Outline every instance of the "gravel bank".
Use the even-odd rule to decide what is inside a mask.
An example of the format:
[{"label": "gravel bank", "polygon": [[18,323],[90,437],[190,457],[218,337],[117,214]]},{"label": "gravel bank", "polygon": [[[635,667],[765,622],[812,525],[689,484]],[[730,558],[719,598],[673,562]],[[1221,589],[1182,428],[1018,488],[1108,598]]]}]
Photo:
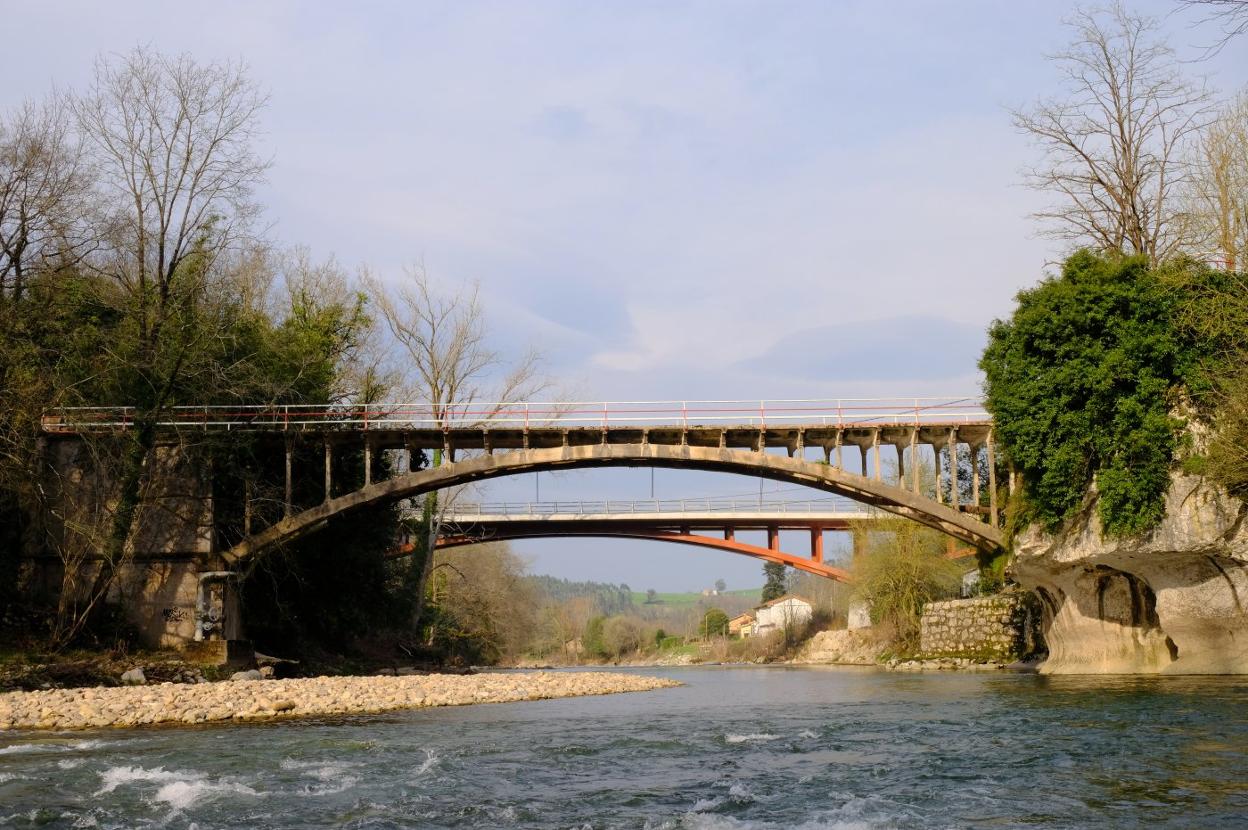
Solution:
[{"label": "gravel bank", "polygon": [[67,729],[133,726],[162,723],[195,723],[320,715],[375,713],[394,709],[504,702],[651,690],[681,685],[673,680],[619,673],[536,672],[459,676],[454,675],[339,677],[184,684],[167,683],[138,687],[64,689],[0,694],[0,729]]}]

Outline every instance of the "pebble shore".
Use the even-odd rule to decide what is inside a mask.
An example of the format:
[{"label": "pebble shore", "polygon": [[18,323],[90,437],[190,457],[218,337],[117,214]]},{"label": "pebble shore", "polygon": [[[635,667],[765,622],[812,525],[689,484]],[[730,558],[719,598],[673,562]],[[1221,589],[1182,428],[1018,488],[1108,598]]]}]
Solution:
[{"label": "pebble shore", "polygon": [[682,685],[669,679],[609,672],[537,672],[466,675],[330,677],[277,680],[238,680],[197,684],[164,683],[147,686],[79,688],[0,694],[0,729],[73,729],[135,726],[165,723],[191,724],[324,715],[367,714],[399,709],[533,700],[651,690]]}]

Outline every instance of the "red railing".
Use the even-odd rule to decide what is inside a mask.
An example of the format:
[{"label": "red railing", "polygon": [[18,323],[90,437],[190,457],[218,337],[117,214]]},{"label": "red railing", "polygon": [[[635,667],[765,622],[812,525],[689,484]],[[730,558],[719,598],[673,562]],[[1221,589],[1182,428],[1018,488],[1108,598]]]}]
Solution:
[{"label": "red railing", "polygon": [[[180,406],[167,409],[157,424],[159,428],[190,429],[302,430],[334,428],[368,430],[481,428],[724,426],[759,427],[792,425],[859,426],[989,423],[990,417],[976,396],[953,397],[808,399],[780,400],[454,403],[450,404],[406,403],[355,405]],[[69,407],[51,411],[43,416],[43,429],[51,433],[121,430],[133,427],[136,413],[131,407]]]}]

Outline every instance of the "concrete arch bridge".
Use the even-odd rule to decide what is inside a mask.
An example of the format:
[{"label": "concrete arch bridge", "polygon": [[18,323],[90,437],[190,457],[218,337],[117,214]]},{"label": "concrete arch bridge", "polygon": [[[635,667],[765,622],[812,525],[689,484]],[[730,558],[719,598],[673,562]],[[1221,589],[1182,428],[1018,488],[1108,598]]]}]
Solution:
[{"label": "concrete arch bridge", "polygon": [[[399,404],[367,406],[178,407],[156,425],[162,441],[173,446],[199,432],[264,432],[285,443],[285,498],[281,517],[257,528],[248,508],[244,538],[225,549],[206,551],[219,567],[234,570],[267,551],[316,531],[332,518],[466,484],[537,472],[610,467],[654,467],[731,473],[809,487],[927,525],[974,549],[1000,548],[992,423],[976,398],[932,398],[760,401],[456,404]],[[118,433],[134,428],[135,412],[126,408],[65,409],[45,415],[42,428],[50,441],[64,441],[89,433]],[[294,447],[323,449],[324,464],[311,475],[324,480],[319,504],[296,504],[292,496],[295,475],[307,480],[308,470],[294,470]],[[951,461],[939,475],[934,498],[922,491],[920,454],[945,449]],[[783,554],[770,545],[767,549],[735,551],[837,576],[815,557]],[[363,456],[363,479],[342,487],[332,476],[338,452]],[[960,504],[959,459],[987,454],[987,482],[979,481],[979,464],[971,464],[971,504]],[[373,480],[374,458],[386,451],[395,455],[388,478]],[[411,459],[422,453],[440,456],[440,465],[412,470]],[[576,526],[547,523],[546,534],[576,532]],[[887,481],[882,457],[886,450],[896,458]],[[979,507],[981,485],[988,487],[988,506]]]}]

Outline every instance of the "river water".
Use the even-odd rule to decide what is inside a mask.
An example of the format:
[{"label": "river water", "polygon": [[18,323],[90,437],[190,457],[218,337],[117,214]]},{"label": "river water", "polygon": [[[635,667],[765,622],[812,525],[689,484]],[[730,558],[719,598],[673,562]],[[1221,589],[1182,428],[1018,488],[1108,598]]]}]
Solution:
[{"label": "river water", "polygon": [[701,828],[1198,827],[1248,827],[1248,678],[1057,678],[1004,674],[914,674],[840,668],[726,668],[644,669],[681,680],[685,687],[637,694],[411,711],[378,716],[245,725],[65,733],[0,733],[0,827],[267,827],[440,828],[444,827]]}]

